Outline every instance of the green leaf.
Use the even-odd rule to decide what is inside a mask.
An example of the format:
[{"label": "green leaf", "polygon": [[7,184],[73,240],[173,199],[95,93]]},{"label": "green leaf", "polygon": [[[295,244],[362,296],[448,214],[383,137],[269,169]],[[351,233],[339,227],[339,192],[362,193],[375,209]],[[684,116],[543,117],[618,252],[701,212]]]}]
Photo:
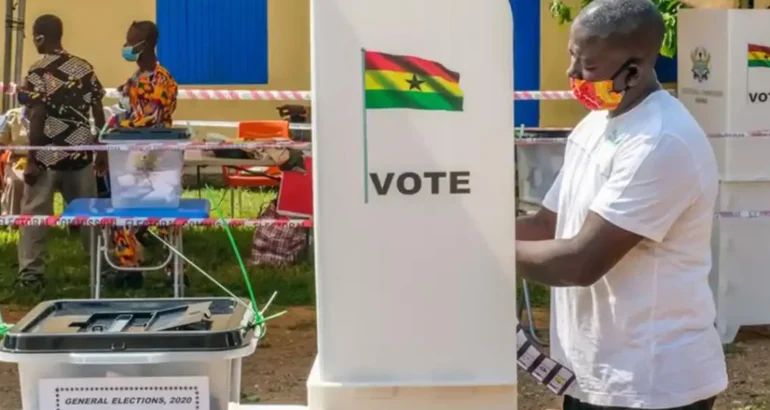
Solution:
[{"label": "green leaf", "polygon": [[[660,54],[666,57],[672,57],[676,54],[677,44],[677,14],[680,9],[689,7],[680,0],[652,0],[661,12],[663,16],[666,30],[664,36],[664,40],[660,52]],[[569,23],[573,21],[572,12],[572,8],[564,4],[563,0],[551,0],[550,7],[550,14],[556,19],[559,24]],[[590,4],[592,0],[581,0],[580,5],[580,9]]]},{"label": "green leaf", "polygon": [[552,17],[555,18],[560,25],[566,23],[572,22],[572,9],[568,6],[563,3],[562,0],[552,0],[550,6],[549,10]]}]

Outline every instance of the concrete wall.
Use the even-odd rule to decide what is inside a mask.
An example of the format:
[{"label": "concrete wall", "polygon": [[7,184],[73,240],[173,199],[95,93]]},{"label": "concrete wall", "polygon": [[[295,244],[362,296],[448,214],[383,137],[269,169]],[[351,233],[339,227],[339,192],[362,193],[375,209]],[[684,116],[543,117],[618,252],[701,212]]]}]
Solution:
[{"label": "concrete wall", "polygon": [[[64,45],[67,50],[86,59],[91,62],[105,87],[113,88],[123,83],[135,70],[136,66],[123,60],[120,53],[129,24],[135,20],[155,20],[155,0],[135,0],[129,4],[110,0],[27,0],[27,24],[23,63],[26,70],[38,57],[32,43],[31,28],[36,16],[48,13],[57,14],[65,24]],[[309,0],[268,0],[269,30],[269,84],[262,86],[227,86],[226,88],[285,90],[310,90],[310,46],[309,41],[310,19]],[[253,119],[271,119],[278,118],[275,108],[280,102],[225,101],[221,102],[180,100],[175,118],[181,120],[210,120],[231,121]],[[4,32],[0,29],[0,46],[4,40]],[[203,88],[207,87],[184,86],[190,88]]]}]

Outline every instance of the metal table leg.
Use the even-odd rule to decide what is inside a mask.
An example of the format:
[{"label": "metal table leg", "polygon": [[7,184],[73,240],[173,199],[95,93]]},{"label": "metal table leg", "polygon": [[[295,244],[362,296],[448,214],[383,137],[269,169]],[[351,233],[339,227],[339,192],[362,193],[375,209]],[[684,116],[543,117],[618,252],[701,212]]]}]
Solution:
[{"label": "metal table leg", "polygon": [[[177,253],[173,253],[173,262],[172,272],[174,280],[174,297],[179,298],[184,297],[183,263],[182,259],[178,255]],[[183,229],[180,227],[171,228],[173,238],[172,242],[180,253],[183,252]]]},{"label": "metal table leg", "polygon": [[202,187],[202,186],[201,166],[196,166],[196,181],[197,185],[198,197],[199,199],[202,198],[202,191],[201,193]]},{"label": "metal table leg", "polygon": [[[526,310],[528,326],[528,331],[534,341],[542,346],[547,346],[538,338],[537,333],[535,326],[533,311],[531,303],[528,285],[527,281],[522,279],[522,290],[524,298],[523,299],[524,309]],[[521,324],[521,313],[523,312],[519,311],[519,321]]]},{"label": "metal table leg", "polygon": [[90,285],[90,294],[91,298],[96,298],[97,292],[96,293],[97,279],[99,272],[96,260],[99,256],[97,242],[97,235],[96,233],[97,227],[89,227],[89,263]]},{"label": "metal table leg", "polygon": [[96,241],[94,241],[96,245],[94,251],[96,255],[95,260],[94,286],[92,298],[94,299],[100,299],[101,287],[102,255],[102,251],[107,245],[103,246],[104,236],[101,232],[96,232],[97,227],[93,229],[96,237]]}]

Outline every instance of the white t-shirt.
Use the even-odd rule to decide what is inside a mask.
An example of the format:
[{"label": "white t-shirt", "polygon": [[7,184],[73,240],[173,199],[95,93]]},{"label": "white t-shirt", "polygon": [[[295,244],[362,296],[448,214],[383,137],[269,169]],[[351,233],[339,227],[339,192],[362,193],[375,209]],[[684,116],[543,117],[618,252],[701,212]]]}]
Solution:
[{"label": "white t-shirt", "polygon": [[552,288],[551,351],[552,357],[575,371],[578,381],[567,394],[592,405],[653,409],[679,407],[717,395],[727,387],[725,359],[715,325],[715,306],[708,280],[712,262],[710,245],[714,207],[718,189],[717,164],[706,135],[683,105],[666,91],[657,91],[631,111],[610,119],[606,111],[593,112],[583,119],[568,138],[563,168],[543,202],[544,207],[558,214],[555,238],[572,238],[579,232],[590,210],[615,225],[645,238],[596,284],[586,288],[572,287]]}]

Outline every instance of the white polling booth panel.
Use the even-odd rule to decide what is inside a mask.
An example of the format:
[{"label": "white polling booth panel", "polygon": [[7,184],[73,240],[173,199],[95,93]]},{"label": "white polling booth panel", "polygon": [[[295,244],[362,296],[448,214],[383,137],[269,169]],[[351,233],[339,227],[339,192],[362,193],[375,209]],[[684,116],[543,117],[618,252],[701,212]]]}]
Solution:
[{"label": "white polling booth panel", "polygon": [[[516,325],[514,229],[513,92],[512,19],[508,0],[487,0],[482,7],[477,0],[312,0],[312,60],[315,241],[319,352],[309,383],[309,406],[316,409],[407,408],[515,409],[516,385]],[[450,403],[457,394],[467,399]]]},{"label": "white polling booth panel", "polygon": [[733,342],[740,326],[770,324],[770,299],[765,296],[770,286],[768,271],[770,264],[770,219],[760,220],[741,219],[740,213],[770,210],[770,138],[749,137],[742,134],[770,129],[770,10],[682,9],[679,14],[678,39],[678,96],[710,135],[719,168],[720,180],[720,196],[716,208],[717,212],[734,214],[715,219],[712,247],[714,265],[710,279],[717,306],[717,327],[724,343]]}]

